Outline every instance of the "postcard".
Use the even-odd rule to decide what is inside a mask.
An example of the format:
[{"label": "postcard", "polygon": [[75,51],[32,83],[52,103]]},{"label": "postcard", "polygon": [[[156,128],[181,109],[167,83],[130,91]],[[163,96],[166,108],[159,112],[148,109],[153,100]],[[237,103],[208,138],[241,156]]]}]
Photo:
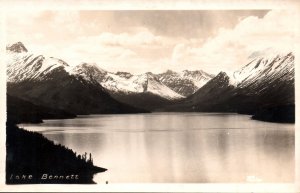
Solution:
[{"label": "postcard", "polygon": [[296,124],[297,72],[296,64],[299,47],[299,10],[296,1],[280,1],[251,1],[214,1],[168,1],[164,3],[156,1],[80,1],[44,2],[2,1],[3,6],[1,16],[3,55],[2,83],[4,112],[1,147],[3,167],[1,189],[11,191],[118,191],[241,192],[297,192],[299,176],[297,149],[299,139]]}]

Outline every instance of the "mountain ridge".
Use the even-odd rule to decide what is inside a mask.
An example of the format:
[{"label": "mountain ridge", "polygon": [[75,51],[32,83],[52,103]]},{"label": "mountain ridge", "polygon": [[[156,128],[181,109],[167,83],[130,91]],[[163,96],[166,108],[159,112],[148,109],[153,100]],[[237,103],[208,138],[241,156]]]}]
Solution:
[{"label": "mountain ridge", "polygon": [[8,54],[7,83],[7,92],[8,94],[33,103],[39,105],[51,108],[63,110],[75,114],[108,113],[129,113],[148,112],[144,110],[135,108],[127,104],[124,104],[111,97],[99,83],[86,81],[83,77],[70,74],[69,72],[72,67],[63,61],[52,57],[47,57],[40,55],[37,56],[27,52],[18,53],[18,52],[12,54],[10,50]]},{"label": "mountain ridge", "polygon": [[[283,111],[279,109],[292,109],[288,112],[293,112],[292,108],[295,104],[294,71],[294,56],[292,52],[286,52],[286,54],[261,56],[262,55],[255,55],[258,57],[252,57],[250,62],[244,66],[239,70],[235,71],[233,75],[228,76],[225,72],[221,72],[215,77],[209,81],[201,88],[192,95],[183,100],[178,103],[161,110],[162,111],[185,111],[208,112],[228,112],[243,113],[257,115],[252,117],[264,119],[261,112],[267,112],[272,113],[274,110],[274,115],[273,117],[275,122],[282,122],[285,120],[280,120],[277,115]],[[293,118],[287,117],[287,121],[293,121]],[[270,121],[271,120],[270,116],[266,116],[266,120]]]},{"label": "mountain ridge", "polygon": [[[78,101],[86,101],[77,109],[82,111],[87,103],[90,108],[100,108],[99,103],[106,107],[100,111],[93,109],[90,113],[103,113],[118,111],[119,105],[126,104],[129,109],[131,105],[137,109],[146,109],[150,111],[178,111],[183,112],[187,111],[208,112],[233,112],[251,114],[258,112],[269,112],[273,110],[277,112],[281,112],[279,108],[295,104],[294,71],[294,63],[295,57],[292,52],[276,52],[269,49],[255,52],[249,56],[249,62],[245,65],[231,74],[220,72],[215,76],[200,70],[193,71],[187,70],[180,72],[169,70],[162,73],[155,74],[151,72],[135,75],[128,72],[120,72],[112,73],[100,68],[94,63],[82,63],[76,66],[70,66],[62,60],[52,57],[48,58],[41,55],[35,55],[23,50],[22,43],[17,46],[11,46],[7,48],[11,57],[8,61],[8,92],[13,94],[24,93],[21,98],[43,104],[56,101],[52,106],[60,105],[59,100],[72,99],[72,103],[61,105],[65,108],[73,110],[72,106]],[[64,89],[56,90],[57,85],[70,89],[64,92]],[[48,82],[47,86],[38,84],[43,81]],[[80,98],[73,97],[79,94],[73,92],[80,92]],[[253,117],[262,117],[261,113]],[[96,100],[98,105],[92,105]],[[59,93],[64,93],[62,98]],[[93,93],[91,99],[89,93]],[[24,84],[19,87],[19,83]],[[47,91],[49,96],[45,95]]]},{"label": "mountain ridge", "polygon": [[[44,79],[41,75],[48,74],[51,70],[55,70],[57,68],[62,68],[71,75],[77,76],[81,76],[86,80],[94,83],[98,82],[102,86],[112,95],[116,92],[135,94],[143,92],[150,92],[155,95],[157,95],[168,100],[175,100],[180,99],[192,94],[206,83],[206,82],[214,76],[200,70],[193,71],[189,70],[185,70],[181,72],[173,72],[176,76],[177,85],[174,86],[173,80],[167,80],[168,71],[164,73],[156,74],[150,72],[137,75],[134,75],[128,72],[122,72],[112,73],[99,68],[97,64],[93,63],[81,63],[75,66],[70,66],[64,61],[60,59],[52,57],[46,57],[42,55],[37,55],[29,52],[21,42],[16,42],[18,43],[7,46],[7,50],[11,56],[8,59],[8,82],[14,82],[23,81],[24,78],[29,79]],[[159,93],[158,87],[154,90],[145,88],[150,84],[150,88],[159,86],[161,90]],[[26,50],[21,52],[18,50]],[[28,68],[28,66],[32,66],[32,68]]]}]

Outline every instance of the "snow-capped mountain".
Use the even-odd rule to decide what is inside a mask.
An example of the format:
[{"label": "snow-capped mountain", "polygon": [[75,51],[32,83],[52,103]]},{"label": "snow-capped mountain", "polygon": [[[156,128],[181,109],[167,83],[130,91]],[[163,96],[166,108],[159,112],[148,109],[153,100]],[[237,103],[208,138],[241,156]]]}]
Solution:
[{"label": "snow-capped mountain", "polygon": [[214,77],[214,76],[205,72],[201,70],[192,71],[186,70],[185,70],[181,72],[176,72],[169,70],[165,72],[160,74],[156,74],[160,82],[161,82],[170,88],[174,91],[184,96],[188,96],[194,93],[205,84]]},{"label": "snow-capped mountain", "polygon": [[8,45],[7,44],[6,49],[8,52],[19,53],[26,52],[28,51],[25,46],[24,46],[22,42],[16,42],[18,43]]},{"label": "snow-capped mountain", "polygon": [[228,98],[228,93],[231,98],[231,94],[234,89],[234,86],[230,84],[230,77],[224,72],[220,72],[219,74],[206,83],[206,84],[193,94],[178,103],[168,107],[162,111],[198,111],[202,112],[209,111],[218,112],[235,111],[228,105],[230,104],[225,102]]},{"label": "snow-capped mountain", "polygon": [[[230,79],[228,75],[224,72],[220,72],[217,76],[212,79],[194,94],[187,98],[187,100],[194,101],[198,101],[199,99],[206,100],[211,100],[213,99],[215,101],[219,100],[220,96],[221,95],[225,92],[234,88],[230,83]],[[207,99],[204,98],[208,97],[207,98]]]},{"label": "snow-capped mountain", "polygon": [[[111,97],[107,91],[97,82],[86,81],[88,80],[80,74],[87,74],[79,71],[77,75],[72,74],[71,71],[74,67],[71,67],[65,62],[59,59],[51,57],[29,53],[23,44],[19,43],[7,47],[7,93],[12,96],[28,101],[34,104],[55,109],[60,109],[75,114],[98,113],[119,113],[142,112],[146,112],[143,110],[134,108],[131,106],[122,103]],[[90,74],[98,72],[89,71]]]},{"label": "snow-capped mountain", "polygon": [[170,71],[160,74],[146,73],[138,75],[133,75],[127,72],[122,72],[112,73],[104,70],[98,67],[97,64],[86,63],[82,63],[74,67],[72,67],[62,60],[52,57],[47,57],[28,52],[25,46],[20,42],[7,46],[8,55],[9,55],[7,62],[8,66],[7,72],[8,78],[8,82],[20,82],[27,80],[42,81],[51,78],[50,73],[61,70],[64,71],[70,75],[83,79],[92,83],[98,83],[108,91],[112,95],[117,94],[128,95],[133,94],[150,93],[168,100],[174,100],[181,99],[193,93],[205,84],[209,80],[214,77],[202,71],[188,71],[186,70],[179,73]]},{"label": "snow-capped mountain", "polygon": [[111,73],[100,68],[95,64],[91,64],[83,63],[70,70],[70,74],[79,75],[83,77],[89,81],[95,81],[99,83],[113,95],[116,94],[129,94],[151,93],[157,95],[166,99],[171,100],[181,99],[187,96],[193,94],[197,90],[203,86],[206,82],[210,80],[213,76],[203,71],[190,71],[186,70],[179,73],[168,70],[167,72],[159,74],[154,74],[149,72],[144,74],[134,75],[127,72],[123,72]]},{"label": "snow-capped mountain", "polygon": [[40,81],[47,78],[50,73],[58,69],[62,69],[67,70],[70,66],[65,62],[59,59],[51,57],[45,57],[41,55],[36,55],[31,53],[25,52],[21,52],[23,53],[14,53],[8,54],[7,61],[7,81],[10,82],[22,82],[22,81],[31,79],[32,80]]},{"label": "snow-capped mountain", "polygon": [[87,81],[94,83],[101,83],[104,78],[105,80],[105,76],[109,73],[104,70],[100,68],[94,63],[82,63],[70,69],[68,72],[72,75],[81,77]]},{"label": "snow-capped mountain", "polygon": [[132,93],[151,93],[162,97],[169,100],[173,100],[182,98],[184,97],[175,92],[157,80],[152,74],[148,73],[138,75],[134,75],[130,77],[129,78],[120,76],[115,74],[110,74],[110,76],[104,81],[101,84],[103,87],[112,92],[120,92],[129,94]]},{"label": "snow-capped mountain", "polygon": [[208,111],[223,112],[225,111],[234,112],[253,113],[262,108],[275,109],[279,112],[278,107],[282,108],[286,108],[286,106],[295,104],[295,100],[294,96],[295,92],[294,83],[294,55],[290,52],[282,53],[272,52],[269,49],[268,52],[256,52],[249,57],[249,63],[240,69],[236,71],[231,75],[221,72],[215,77],[209,81],[202,87],[192,95],[188,97],[180,103],[172,106],[167,110],[190,111]]},{"label": "snow-capped mountain", "polygon": [[264,92],[269,89],[271,84],[289,83],[294,86],[294,60],[295,58],[292,52],[281,52],[270,49],[255,52],[249,56],[249,62],[244,66],[240,69],[236,71],[232,74],[225,74],[229,77],[229,84],[235,87],[240,90],[247,90],[247,92],[254,94],[259,94]]},{"label": "snow-capped mountain", "polygon": [[287,53],[275,54],[264,56],[259,55],[254,58],[251,58],[251,62],[238,71],[233,73],[233,77],[239,88],[250,88],[256,92],[261,92],[267,87],[271,84],[277,81],[289,81],[294,80],[294,55],[291,52]]},{"label": "snow-capped mountain", "polygon": [[120,94],[126,95],[146,93],[150,93],[164,98],[170,100],[174,100],[183,98],[184,97],[175,92],[157,80],[155,76],[151,73],[146,73],[138,75],[133,75],[129,73],[123,72],[111,73],[99,68],[96,64],[90,64],[84,63],[75,67],[74,69],[70,70],[71,74],[83,76],[85,80],[93,82],[97,82],[103,86],[111,95]]},{"label": "snow-capped mountain", "polygon": [[7,55],[6,59],[7,65],[7,82],[11,82],[15,83],[22,82],[26,80],[38,81],[42,81],[51,78],[50,74],[55,72],[60,71],[68,72],[71,68],[66,62],[60,59],[52,57],[48,57],[41,55],[39,55],[29,52],[26,48],[21,42],[17,42],[17,43],[7,46]]},{"label": "snow-capped mountain", "polygon": [[[121,72],[113,73],[99,68],[97,64],[82,63],[74,67],[59,59],[30,53],[22,43],[18,42],[7,47],[7,91],[11,96],[18,97],[38,105],[65,110],[76,114],[89,113],[107,113],[144,112],[140,109],[153,111],[159,109],[166,111],[203,111],[253,113],[263,108],[269,112],[274,109],[278,112],[282,112],[282,109],[291,109],[295,105],[294,70],[294,55],[290,52],[280,52],[270,49],[253,53],[249,58],[248,64],[231,74],[221,72],[215,77],[202,71],[190,71],[174,72],[170,70],[160,74],[154,74],[150,72],[138,75],[134,75],[127,72]],[[260,117],[265,113],[260,113]]]}]

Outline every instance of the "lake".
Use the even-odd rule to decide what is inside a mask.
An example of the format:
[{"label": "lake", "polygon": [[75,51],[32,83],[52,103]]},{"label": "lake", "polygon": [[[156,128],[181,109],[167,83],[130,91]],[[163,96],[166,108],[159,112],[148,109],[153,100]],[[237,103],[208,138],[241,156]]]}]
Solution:
[{"label": "lake", "polygon": [[247,115],[216,113],[152,113],[147,114],[105,115],[94,115],[80,116],[76,119],[46,120],[41,124],[20,124],[23,128],[41,133],[49,139],[66,146],[81,154],[85,152],[92,153],[95,165],[109,169],[108,171],[95,175],[94,180],[98,183],[140,183],[206,183],[273,182],[293,182],[295,166],[295,124],[285,124],[271,123],[253,120]]}]

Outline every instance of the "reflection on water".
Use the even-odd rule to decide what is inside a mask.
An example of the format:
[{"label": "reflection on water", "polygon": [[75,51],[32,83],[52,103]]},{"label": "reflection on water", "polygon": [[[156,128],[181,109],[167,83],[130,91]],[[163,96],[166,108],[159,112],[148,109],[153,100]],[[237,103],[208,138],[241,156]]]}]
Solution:
[{"label": "reflection on water", "polygon": [[292,182],[294,178],[294,124],[282,124],[270,123],[252,120],[247,115],[200,113],[157,113],[153,114],[117,115],[99,115],[81,116],[75,119],[55,120],[48,120],[41,124],[22,124],[26,129],[40,132],[48,138],[64,145],[80,153],[91,152],[96,165],[108,168],[107,172],[96,175],[94,180],[99,183],[109,182],[114,183],[130,182],[135,183],[142,182],[187,183],[191,182],[200,183],[223,182]]}]

